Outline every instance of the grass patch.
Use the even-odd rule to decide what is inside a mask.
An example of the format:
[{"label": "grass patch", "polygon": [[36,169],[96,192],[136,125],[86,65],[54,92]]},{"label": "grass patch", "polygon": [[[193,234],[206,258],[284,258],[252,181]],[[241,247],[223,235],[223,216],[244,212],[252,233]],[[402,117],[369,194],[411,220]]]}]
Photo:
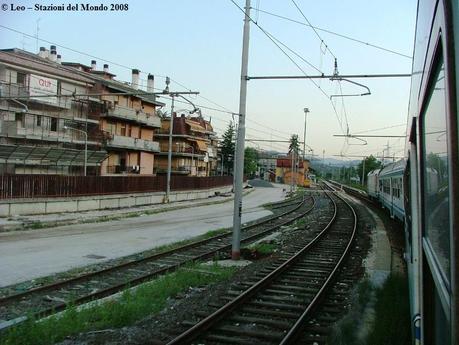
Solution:
[{"label": "grass patch", "polygon": [[375,307],[375,318],[377,321],[368,336],[367,343],[374,345],[383,345],[387,344],[396,345],[407,345],[411,344],[411,334],[409,308],[409,301],[407,277],[399,274],[391,274],[386,281],[381,289],[376,292],[377,301]]},{"label": "grass patch", "polygon": [[305,218],[301,218],[296,221],[295,220],[294,226],[300,228],[304,228],[306,225],[306,220]]},{"label": "grass patch", "polygon": [[33,222],[24,226],[25,229],[39,229],[47,227],[45,226],[47,225],[40,222],[36,221],[38,222]]},{"label": "grass patch", "polygon": [[222,228],[218,229],[209,231],[199,237],[202,237],[202,239],[206,239],[209,238],[229,232],[230,231],[226,228]]},{"label": "grass patch", "polygon": [[251,260],[256,260],[269,256],[276,251],[276,246],[275,244],[267,243],[258,243],[241,249],[241,255],[244,259]]},{"label": "grass patch", "polygon": [[364,325],[364,315],[365,309],[369,304],[374,294],[374,289],[368,280],[362,280],[354,290],[351,296],[352,306],[348,313],[335,325],[334,325],[330,336],[327,343],[337,345],[367,345],[361,338],[363,337],[359,333]]},{"label": "grass patch", "polygon": [[193,238],[160,246],[143,252],[112,260],[108,262],[95,264],[76,268],[50,276],[35,278],[35,279],[5,287],[0,288],[0,296],[6,296],[18,292],[24,291],[31,288],[40,286],[63,280],[68,279],[105,268],[114,266],[114,265],[139,259],[184,246],[188,244],[213,237],[229,231],[228,229],[220,228],[221,229],[212,230]]},{"label": "grass patch", "polygon": [[143,285],[132,291],[125,291],[119,299],[82,309],[71,307],[61,314],[38,322],[31,319],[25,323],[11,329],[0,340],[1,345],[16,345],[30,344],[39,345],[52,344],[62,340],[67,336],[75,335],[79,333],[110,328],[119,328],[131,325],[135,322],[149,315],[157,313],[165,307],[168,299],[192,287],[201,286],[228,279],[235,272],[236,268],[229,268],[216,265],[190,265],[176,272]]},{"label": "grass patch", "polygon": [[391,274],[381,288],[374,288],[368,280],[361,281],[352,296],[352,306],[349,312],[335,325],[327,343],[337,345],[411,345],[408,287],[407,277],[395,274]]},{"label": "grass patch", "polygon": [[264,243],[259,243],[249,247],[249,249],[258,253],[265,256],[272,254],[275,251],[276,247],[274,244]]}]

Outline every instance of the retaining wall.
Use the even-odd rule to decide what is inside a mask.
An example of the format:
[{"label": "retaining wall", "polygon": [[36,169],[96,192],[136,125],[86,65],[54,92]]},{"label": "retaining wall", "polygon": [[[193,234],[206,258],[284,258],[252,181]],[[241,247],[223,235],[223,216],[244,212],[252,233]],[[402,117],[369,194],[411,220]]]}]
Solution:
[{"label": "retaining wall", "polygon": [[[163,203],[165,195],[165,192],[155,192],[153,193],[139,193],[125,194],[103,195],[96,195],[80,197],[64,198],[17,199],[0,201],[0,217],[6,217],[20,215],[48,214],[52,213],[73,212],[108,209],[112,209],[151,205]],[[226,186],[209,189],[205,189],[184,191],[174,191],[170,193],[170,202],[190,200],[207,198],[213,196],[217,193],[225,193],[231,191],[232,186]]]}]

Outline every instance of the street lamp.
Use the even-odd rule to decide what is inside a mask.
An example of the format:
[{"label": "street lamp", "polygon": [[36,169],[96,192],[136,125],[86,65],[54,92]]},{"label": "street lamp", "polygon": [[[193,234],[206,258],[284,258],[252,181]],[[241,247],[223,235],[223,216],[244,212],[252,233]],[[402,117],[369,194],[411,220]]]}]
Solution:
[{"label": "street lamp", "polygon": [[84,176],[87,176],[87,143],[88,139],[87,132],[83,131],[84,130],[77,129],[72,127],[64,126],[64,130],[66,130],[70,129],[84,134],[85,136],[85,143],[84,160]]}]

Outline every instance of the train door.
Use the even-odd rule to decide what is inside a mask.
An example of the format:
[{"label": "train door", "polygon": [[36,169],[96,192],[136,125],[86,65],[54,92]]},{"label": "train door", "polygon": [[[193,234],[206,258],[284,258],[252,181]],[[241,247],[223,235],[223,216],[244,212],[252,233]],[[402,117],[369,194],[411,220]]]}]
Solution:
[{"label": "train door", "polygon": [[389,178],[390,185],[389,188],[390,193],[389,197],[390,203],[390,212],[391,218],[394,218],[394,201],[395,203],[394,197],[395,179],[391,177],[392,178]]},{"label": "train door", "polygon": [[421,209],[421,237],[422,275],[421,280],[422,302],[422,343],[427,345],[458,345],[459,301],[459,277],[457,268],[458,250],[456,246],[458,235],[457,223],[459,215],[457,196],[459,172],[457,137],[456,70],[454,55],[453,27],[458,24],[453,19],[453,1],[439,0],[434,13],[424,68],[425,75],[422,84],[420,95],[418,147],[419,159]]},{"label": "train door", "polygon": [[414,116],[412,120],[407,146],[408,151],[407,160],[403,181],[403,201],[405,213],[405,238],[406,242],[405,255],[409,278],[409,286],[410,308],[412,337],[415,345],[419,345],[421,340],[421,305],[420,301],[421,291],[421,261],[420,252],[421,242],[419,218],[420,203],[419,196],[419,177],[417,153],[417,120]]}]

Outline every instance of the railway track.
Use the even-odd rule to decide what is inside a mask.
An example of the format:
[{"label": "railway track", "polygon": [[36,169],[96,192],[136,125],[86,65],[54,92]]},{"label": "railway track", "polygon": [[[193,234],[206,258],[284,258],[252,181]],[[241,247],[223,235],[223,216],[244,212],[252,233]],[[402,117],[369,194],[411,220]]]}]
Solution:
[{"label": "railway track", "polygon": [[[231,232],[227,232],[204,240],[194,242],[175,249],[152,255],[111,267],[29,290],[0,298],[0,320],[4,329],[26,319],[25,315],[32,315],[36,318],[44,317],[63,310],[70,304],[77,305],[108,296],[151,279],[157,276],[173,271],[182,266],[192,262],[209,259],[220,253],[227,256],[231,248]],[[312,197],[306,198],[289,199],[278,204],[283,206],[283,211],[273,216],[243,227],[241,243],[248,244],[267,235],[305,215],[313,209],[316,200]]]},{"label": "railway track", "polygon": [[327,217],[321,217],[321,228],[304,237],[302,243],[296,242],[294,247],[285,251],[277,261],[249,281],[232,287],[224,298],[228,302],[200,321],[194,324],[187,330],[169,341],[167,345],[184,344],[295,344],[304,332],[304,327],[308,326],[325,295],[335,281],[351,248],[356,233],[357,217],[354,208],[343,199],[332,193],[327,193],[332,207]]}]

